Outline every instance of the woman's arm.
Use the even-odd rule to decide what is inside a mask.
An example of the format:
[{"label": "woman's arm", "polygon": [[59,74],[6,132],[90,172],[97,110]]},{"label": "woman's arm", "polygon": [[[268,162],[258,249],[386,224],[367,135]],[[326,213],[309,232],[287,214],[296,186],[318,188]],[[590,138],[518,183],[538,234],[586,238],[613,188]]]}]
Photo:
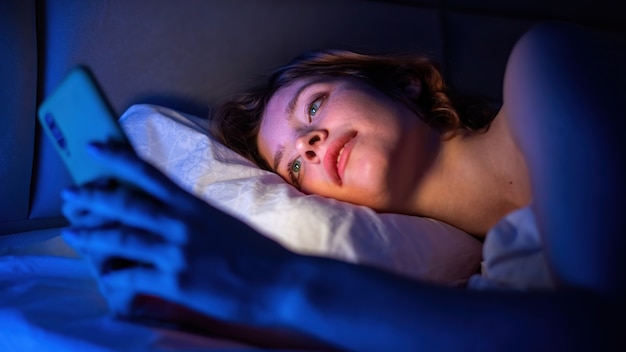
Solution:
[{"label": "woman's arm", "polygon": [[[64,212],[74,225],[65,231],[64,238],[88,259],[93,260],[103,293],[116,313],[128,313],[137,294],[154,295],[224,321],[269,329],[292,329],[349,350],[491,350],[572,350],[611,346],[616,335],[612,325],[612,309],[596,296],[580,291],[533,293],[498,292],[476,292],[419,283],[378,269],[346,263],[326,258],[298,255],[288,251],[244,224],[186,193],[153,168],[137,159],[130,151],[102,148],[95,156],[106,163],[122,182],[91,184],[64,193]],[[125,258],[126,266],[113,268],[104,264],[112,258]]]},{"label": "woman's arm", "polygon": [[278,323],[296,327],[302,331],[350,350],[363,351],[416,351],[420,350],[447,351],[555,351],[619,350],[624,342],[616,340],[624,325],[616,325],[611,307],[589,293],[573,290],[563,290],[558,292],[472,291],[431,285],[402,278],[380,270],[316,257],[299,257],[283,270],[282,288],[277,295],[276,316]]},{"label": "woman's arm", "polygon": [[515,47],[507,65],[504,88],[504,110],[517,142],[527,159],[533,190],[533,207],[555,277],[564,285],[623,296],[626,291],[626,217],[623,212],[626,193],[625,156],[626,122],[624,110],[626,99],[626,44],[608,34],[562,24],[544,24],[533,29],[522,38]]}]

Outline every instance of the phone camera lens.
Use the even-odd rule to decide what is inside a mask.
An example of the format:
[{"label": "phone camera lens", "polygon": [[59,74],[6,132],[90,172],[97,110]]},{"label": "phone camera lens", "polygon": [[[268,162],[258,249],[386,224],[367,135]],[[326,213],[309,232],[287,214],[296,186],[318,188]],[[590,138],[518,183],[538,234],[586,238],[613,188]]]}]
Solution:
[{"label": "phone camera lens", "polygon": [[66,142],[63,134],[59,128],[58,127],[52,114],[50,113],[46,113],[44,117],[45,121],[48,126],[54,137],[54,138],[61,149],[66,150]]}]

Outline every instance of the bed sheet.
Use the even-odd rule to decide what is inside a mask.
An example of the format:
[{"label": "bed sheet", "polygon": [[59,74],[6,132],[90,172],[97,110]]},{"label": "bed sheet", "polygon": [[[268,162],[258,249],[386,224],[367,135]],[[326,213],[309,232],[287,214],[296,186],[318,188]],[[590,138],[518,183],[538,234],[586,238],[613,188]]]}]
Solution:
[{"label": "bed sheet", "polygon": [[0,258],[0,351],[147,351],[256,350],[251,346],[229,340],[209,337],[168,329],[133,323],[116,319],[109,314],[105,300],[99,293],[96,282],[91,276],[85,262],[78,258],[74,257],[40,254],[22,254],[12,255],[5,252]]}]

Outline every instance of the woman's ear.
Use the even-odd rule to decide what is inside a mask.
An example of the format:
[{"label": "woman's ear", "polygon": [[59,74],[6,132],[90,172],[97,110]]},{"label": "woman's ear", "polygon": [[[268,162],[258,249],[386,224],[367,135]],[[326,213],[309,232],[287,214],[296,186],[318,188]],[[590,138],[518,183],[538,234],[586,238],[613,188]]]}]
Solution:
[{"label": "woman's ear", "polygon": [[420,97],[422,90],[422,85],[420,80],[416,77],[412,77],[402,88],[402,93],[406,99],[412,101],[416,101]]}]

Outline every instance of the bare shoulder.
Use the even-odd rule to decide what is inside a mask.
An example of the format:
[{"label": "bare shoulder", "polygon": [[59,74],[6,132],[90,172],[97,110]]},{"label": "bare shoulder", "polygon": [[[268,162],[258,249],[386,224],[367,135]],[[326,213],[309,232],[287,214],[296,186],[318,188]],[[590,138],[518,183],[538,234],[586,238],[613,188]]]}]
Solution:
[{"label": "bare shoulder", "polygon": [[[626,119],[622,118],[626,93],[626,40],[612,33],[571,24],[557,23],[544,23],[533,28],[520,38],[509,58],[504,79],[503,100],[509,123],[518,139],[528,135],[539,137],[542,132],[553,134],[555,129],[568,130],[585,139],[589,144],[598,146],[610,144],[614,147],[623,147],[626,136]],[[521,145],[522,150],[530,146]]]},{"label": "bare shoulder", "polygon": [[626,258],[622,254],[626,247],[626,237],[620,234],[626,223],[622,210],[626,196],[626,186],[622,181],[626,176],[623,150],[626,143],[626,120],[623,113],[626,100],[626,57],[624,40],[610,33],[573,25],[548,23],[536,26],[519,39],[510,56],[505,73],[503,107],[513,136],[528,164],[533,196],[533,207],[555,277],[564,285],[583,287],[604,292],[626,292],[626,286],[621,279],[626,275]]},{"label": "bare shoulder", "polygon": [[[556,22],[550,22],[535,26],[521,37],[515,46],[509,58],[504,81],[504,102],[516,105],[523,104],[542,107],[544,103],[549,104],[563,112],[567,112],[573,109],[592,112],[596,115],[603,115],[606,120],[594,122],[624,124],[623,119],[610,119],[617,110],[621,110],[622,100],[626,93],[626,64],[626,40],[614,33],[571,24]],[[562,118],[565,114],[555,114],[553,118]]]},{"label": "bare shoulder", "polygon": [[[543,60],[553,58],[567,58],[574,62],[590,60],[609,59],[615,55],[624,55],[624,46],[626,42],[626,37],[613,32],[585,26],[563,22],[546,22],[534,26],[521,37],[516,44],[511,55],[512,60],[519,56],[528,58],[528,54]],[[580,57],[570,57],[566,56],[574,53],[583,55]],[[598,54],[612,54],[611,57],[599,57]]]}]

